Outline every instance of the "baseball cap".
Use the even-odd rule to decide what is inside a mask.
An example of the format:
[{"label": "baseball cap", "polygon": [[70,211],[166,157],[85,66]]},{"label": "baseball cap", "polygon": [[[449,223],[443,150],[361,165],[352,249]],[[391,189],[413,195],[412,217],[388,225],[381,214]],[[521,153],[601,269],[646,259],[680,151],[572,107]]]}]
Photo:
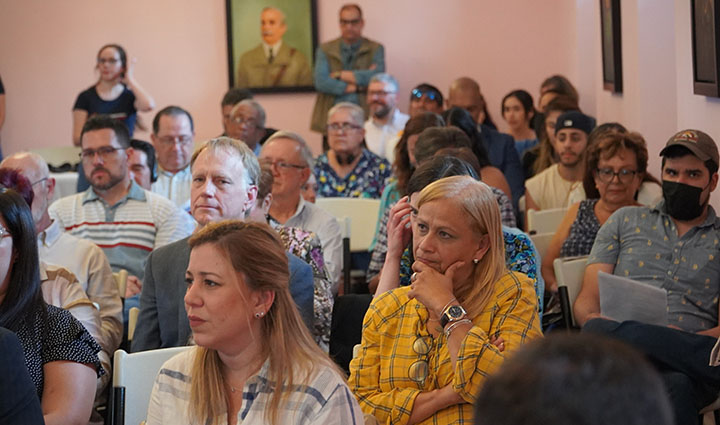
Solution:
[{"label": "baseball cap", "polygon": [[593,129],[594,125],[593,119],[579,111],[574,110],[565,112],[559,116],[556,122],[555,131],[556,135],[561,129],[571,128],[580,130],[589,135]]},{"label": "baseball cap", "polygon": [[697,157],[703,161],[711,160],[717,165],[720,163],[717,145],[709,135],[701,131],[692,129],[687,129],[677,133],[670,138],[666,144],[665,148],[659,153],[662,157],[671,146],[682,146],[687,148]]}]

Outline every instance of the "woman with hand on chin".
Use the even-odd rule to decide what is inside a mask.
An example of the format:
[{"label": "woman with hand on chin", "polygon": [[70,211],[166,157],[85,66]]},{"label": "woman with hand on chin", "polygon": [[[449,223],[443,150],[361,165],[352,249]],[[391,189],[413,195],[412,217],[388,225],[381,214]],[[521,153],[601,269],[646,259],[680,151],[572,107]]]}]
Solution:
[{"label": "woman with hand on chin", "polygon": [[363,422],[362,413],[337,367],[314,342],[295,307],[288,288],[289,275],[287,257],[277,234],[266,224],[237,221],[225,221],[206,225],[189,239],[191,251],[186,277],[188,287],[185,299],[185,305],[196,346],[172,358],[163,365],[156,379],[149,406],[147,424],[186,424],[211,425],[244,423],[251,424],[350,424]]},{"label": "woman with hand on chin", "polygon": [[[527,276],[506,271],[499,210],[494,195],[488,186],[465,175],[439,179],[421,191],[417,209],[413,208],[411,216],[414,262],[411,286],[394,289],[374,299],[365,317],[360,353],[350,364],[350,385],[365,413],[373,415],[381,423],[405,424],[426,423],[472,423],[472,404],[487,376],[496,370],[506,356],[512,354],[524,342],[541,335],[535,291]],[[503,340],[502,348],[492,344],[495,337]]]}]

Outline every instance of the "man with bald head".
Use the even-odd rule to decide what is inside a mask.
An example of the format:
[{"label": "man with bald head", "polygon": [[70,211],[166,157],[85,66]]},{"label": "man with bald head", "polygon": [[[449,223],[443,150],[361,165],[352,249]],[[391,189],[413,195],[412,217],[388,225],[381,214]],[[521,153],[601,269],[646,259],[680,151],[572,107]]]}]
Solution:
[{"label": "man with bald head", "polygon": [[503,173],[510,186],[512,195],[512,201],[516,211],[519,198],[524,194],[524,173],[512,136],[499,132],[484,124],[486,104],[477,82],[468,77],[462,77],[455,80],[450,87],[447,100],[447,108],[458,107],[467,110],[478,125],[478,131],[480,132],[483,144],[492,165],[500,169]]},{"label": "man with bald head", "polygon": [[106,353],[112,354],[118,347],[122,338],[122,304],[108,260],[102,250],[89,240],[82,239],[62,231],[58,222],[50,217],[48,207],[54,193],[55,181],[49,174],[48,166],[42,157],[34,153],[24,152],[14,154],[6,158],[0,163],[0,167],[16,169],[31,182],[34,195],[31,209],[38,237],[38,251],[40,260],[46,263],[65,267],[75,275],[90,300],[99,306],[101,321],[101,337],[98,342]]},{"label": "man with bald head", "polygon": [[245,52],[241,57],[238,64],[238,79],[235,87],[247,87],[254,88],[261,87],[312,86],[312,75],[309,63],[305,55],[297,49],[283,42],[283,36],[287,29],[285,15],[280,9],[273,7],[266,7],[261,12],[260,26],[262,42],[255,48]]}]

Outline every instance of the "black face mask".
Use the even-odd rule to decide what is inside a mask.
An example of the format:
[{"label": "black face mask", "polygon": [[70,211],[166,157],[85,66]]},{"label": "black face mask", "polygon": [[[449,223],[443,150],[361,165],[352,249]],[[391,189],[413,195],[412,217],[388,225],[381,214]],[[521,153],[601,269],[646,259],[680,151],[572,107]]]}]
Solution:
[{"label": "black face mask", "polygon": [[662,186],[663,196],[665,203],[665,211],[672,217],[678,220],[685,221],[693,220],[701,215],[707,202],[700,204],[700,198],[704,188],[697,187],[681,183],[662,180]]}]

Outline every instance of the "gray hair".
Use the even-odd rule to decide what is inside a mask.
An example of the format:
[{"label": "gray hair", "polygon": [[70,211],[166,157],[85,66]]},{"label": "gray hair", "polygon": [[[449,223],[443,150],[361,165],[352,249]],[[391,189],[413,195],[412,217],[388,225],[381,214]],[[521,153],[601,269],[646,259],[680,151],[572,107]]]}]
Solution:
[{"label": "gray hair", "polygon": [[211,139],[205,142],[193,153],[190,164],[192,168],[197,158],[203,151],[208,150],[215,152],[222,150],[233,152],[240,158],[245,172],[244,179],[246,185],[257,185],[260,175],[260,166],[258,161],[254,154],[243,141],[222,136],[217,138]]},{"label": "gray hair", "polygon": [[252,99],[244,99],[235,105],[231,110],[230,115],[233,116],[242,105],[249,106],[257,113],[258,119],[257,126],[260,128],[265,128],[266,117],[266,113],[263,107],[256,101]]},{"label": "gray hair", "polygon": [[275,132],[270,138],[268,138],[264,145],[265,146],[269,145],[273,141],[277,139],[288,139],[293,141],[297,143],[300,149],[300,153],[302,160],[306,163],[309,168],[313,168],[314,164],[314,157],[311,150],[305,140],[298,134],[294,132],[283,130]]},{"label": "gray hair", "polygon": [[283,11],[278,8],[270,6],[267,7],[264,7],[261,12],[261,14],[267,11],[274,11],[278,12],[281,18],[282,25],[286,23],[286,17]]},{"label": "gray hair", "polygon": [[343,109],[347,110],[350,114],[351,118],[356,125],[363,126],[365,119],[365,114],[362,108],[356,104],[349,102],[341,102],[336,104],[329,110],[327,118],[328,119],[338,111]]},{"label": "gray hair", "polygon": [[398,83],[396,79],[391,75],[387,73],[379,73],[374,75],[373,75],[369,82],[370,85],[374,82],[378,82],[392,86],[393,93],[398,91]]}]

